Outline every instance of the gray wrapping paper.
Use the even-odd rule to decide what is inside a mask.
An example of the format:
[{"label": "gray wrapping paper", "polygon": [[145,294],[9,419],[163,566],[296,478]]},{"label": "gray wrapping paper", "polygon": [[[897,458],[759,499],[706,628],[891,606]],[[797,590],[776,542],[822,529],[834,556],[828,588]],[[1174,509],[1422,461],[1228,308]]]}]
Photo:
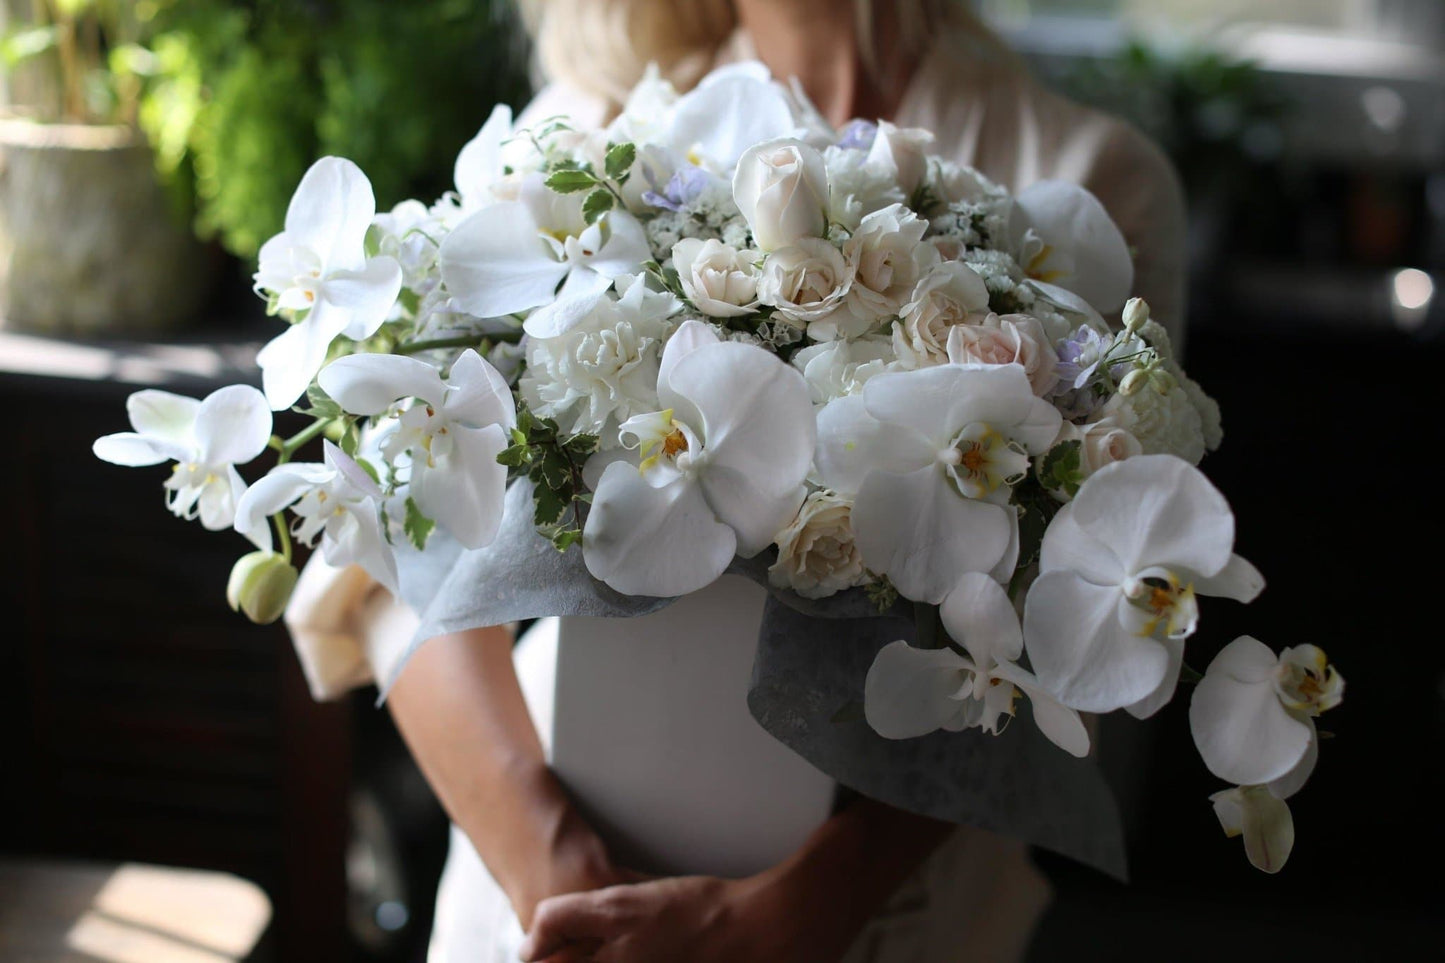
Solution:
[{"label": "gray wrapping paper", "polygon": [[[894,640],[915,638],[910,605],[903,601],[882,615],[861,589],[814,601],[769,587],[747,702],[752,715],[766,731],[845,787],[902,809],[1011,836],[1080,861],[1122,880],[1127,876],[1122,828],[1116,801],[1093,759],[1078,760],[1049,743],[1030,719],[1020,718],[997,737],[975,730],[890,741],[875,734],[860,713],[864,679],[877,651]],[[589,576],[579,547],[560,554],[533,529],[531,485],[523,478],[509,486],[501,531],[487,548],[467,551],[438,531],[423,552],[398,547],[402,596],[421,618],[407,657],[428,638],[473,628],[552,616],[632,617],[658,611],[674,599],[622,595]],[[729,571],[767,586],[767,559],[735,560]],[[406,659],[382,682],[382,699]]]}]

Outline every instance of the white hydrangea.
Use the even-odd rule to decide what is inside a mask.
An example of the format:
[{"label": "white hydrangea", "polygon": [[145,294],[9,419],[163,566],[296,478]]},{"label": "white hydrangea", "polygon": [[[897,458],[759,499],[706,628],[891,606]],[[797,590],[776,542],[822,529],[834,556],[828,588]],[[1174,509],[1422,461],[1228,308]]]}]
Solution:
[{"label": "white hydrangea", "polygon": [[1116,393],[1100,410],[1098,420],[1108,420],[1132,434],[1139,442],[1144,454],[1172,454],[1196,466],[1202,459],[1207,449],[1202,416],[1188,391],[1174,378],[1153,376],[1132,393]]}]

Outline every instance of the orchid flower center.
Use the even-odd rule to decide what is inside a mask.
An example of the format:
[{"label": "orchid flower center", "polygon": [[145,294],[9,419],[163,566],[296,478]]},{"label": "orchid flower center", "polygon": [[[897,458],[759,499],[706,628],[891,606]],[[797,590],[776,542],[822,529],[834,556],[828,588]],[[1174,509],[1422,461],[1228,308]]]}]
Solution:
[{"label": "orchid flower center", "polygon": [[1171,571],[1132,580],[1125,585],[1124,591],[1132,610],[1131,627],[1139,636],[1178,639],[1191,635],[1198,620],[1198,604],[1192,583],[1184,583]]},{"label": "orchid flower center", "polygon": [[639,471],[644,477],[656,472],[689,474],[698,467],[704,453],[702,441],[689,425],[673,418],[673,408],[663,411],[634,416],[619,426],[625,447],[638,449],[640,456]]},{"label": "orchid flower center", "polygon": [[290,507],[296,517],[292,532],[300,542],[313,548],[317,540],[334,520],[344,520],[353,506],[324,487],[319,486],[310,490]]},{"label": "orchid flower center", "polygon": [[215,466],[197,462],[178,462],[173,467],[172,474],[164,484],[167,494],[167,507],[177,516],[190,521],[199,515],[199,502],[208,489],[219,489],[229,493],[230,481],[224,466]]},{"label": "orchid flower center", "polygon": [[970,424],[961,431],[949,447],[940,452],[938,458],[955,487],[964,498],[985,498],[1004,485],[1013,485],[1023,478],[1028,468],[1028,455],[984,422]]},{"label": "orchid flower center", "polygon": [[1051,283],[1063,277],[1067,272],[1057,269],[1050,269],[1045,266],[1055,250],[1052,245],[1043,244],[1033,257],[1029,259],[1024,269],[1026,275],[1032,279],[1046,283]]},{"label": "orchid flower center", "polygon": [[1328,663],[1324,652],[1311,644],[1284,650],[1281,656],[1275,679],[1275,688],[1285,706],[1315,717],[1341,702],[1344,681]]},{"label": "orchid flower center", "polygon": [[413,460],[418,460],[418,452],[424,453],[426,467],[435,468],[437,459],[450,455],[453,445],[449,422],[434,406],[423,402],[418,402],[403,411],[393,410],[392,415],[397,418],[398,427],[382,446],[383,455],[390,461],[394,461],[405,452],[411,452]]}]

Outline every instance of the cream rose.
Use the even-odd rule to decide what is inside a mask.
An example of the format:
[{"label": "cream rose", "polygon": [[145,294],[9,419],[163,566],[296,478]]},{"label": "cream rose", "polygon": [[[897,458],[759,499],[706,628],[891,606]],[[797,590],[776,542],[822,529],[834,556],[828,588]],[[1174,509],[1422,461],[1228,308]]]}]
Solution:
[{"label": "cream rose", "polygon": [[778,559],[769,569],[769,582],[776,587],[791,589],[801,596],[812,599],[823,598],[865,582],[867,574],[851,528],[851,501],[826,490],[808,495],[794,521],[777,536]]},{"label": "cream rose", "polygon": [[894,204],[864,217],[852,237],[844,244],[843,254],[855,267],[855,277],[848,296],[849,309],[867,328],[895,314],[909,298],[922,275],[940,261],[935,246],[921,242],[928,224],[903,206]]},{"label": "cream rose", "polygon": [[916,285],[909,301],[900,311],[900,320],[894,323],[892,330],[893,346],[899,365],[907,370],[945,363],[948,359],[947,349],[950,329],[967,323],[988,308],[989,295],[984,282],[974,270],[962,262],[946,261],[934,266]]},{"label": "cream rose", "polygon": [[888,171],[906,194],[911,195],[918,187],[927,172],[928,158],[926,150],[934,140],[934,135],[925,129],[917,128],[900,128],[888,122],[880,122],[865,163],[869,166]]},{"label": "cream rose", "polygon": [[739,251],[715,239],[702,240],[691,238],[680,241],[672,247],[673,264],[684,292],[700,312],[713,317],[736,317],[754,312],[758,305],[758,284],[761,272],[756,259],[756,253]]},{"label": "cream rose", "polygon": [[733,193],[736,204],[751,228],[756,245],[763,251],[774,251],[802,239],[820,237],[827,228],[828,183],[823,157],[817,150],[795,139],[783,138],[756,145],[743,153],[738,162],[733,180]]},{"label": "cream rose", "polygon": [[758,286],[758,298],[762,303],[774,308],[783,317],[798,323],[810,325],[810,335],[816,340],[830,340],[813,334],[811,325],[823,321],[840,310],[852,283],[853,269],[841,252],[830,242],[820,238],[802,238],[795,243],[772,252],[765,260]]},{"label": "cream rose", "polygon": [[979,323],[957,326],[950,329],[947,346],[948,359],[954,363],[1018,364],[1026,371],[1034,395],[1046,398],[1059,381],[1057,354],[1049,341],[1041,323],[1029,315],[1004,315],[990,314]]}]

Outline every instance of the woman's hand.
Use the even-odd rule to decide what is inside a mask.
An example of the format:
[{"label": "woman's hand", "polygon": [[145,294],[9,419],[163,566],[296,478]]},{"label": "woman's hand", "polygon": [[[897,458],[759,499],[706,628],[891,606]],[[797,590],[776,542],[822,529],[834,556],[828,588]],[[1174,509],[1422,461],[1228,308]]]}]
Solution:
[{"label": "woman's hand", "polygon": [[547,963],[650,963],[663,960],[686,960],[690,963],[735,963],[740,960],[833,963],[851,939],[849,932],[826,933],[830,921],[793,912],[792,875],[777,869],[738,881],[702,876],[662,878],[546,899],[538,905],[530,933],[521,954],[523,960]]}]

